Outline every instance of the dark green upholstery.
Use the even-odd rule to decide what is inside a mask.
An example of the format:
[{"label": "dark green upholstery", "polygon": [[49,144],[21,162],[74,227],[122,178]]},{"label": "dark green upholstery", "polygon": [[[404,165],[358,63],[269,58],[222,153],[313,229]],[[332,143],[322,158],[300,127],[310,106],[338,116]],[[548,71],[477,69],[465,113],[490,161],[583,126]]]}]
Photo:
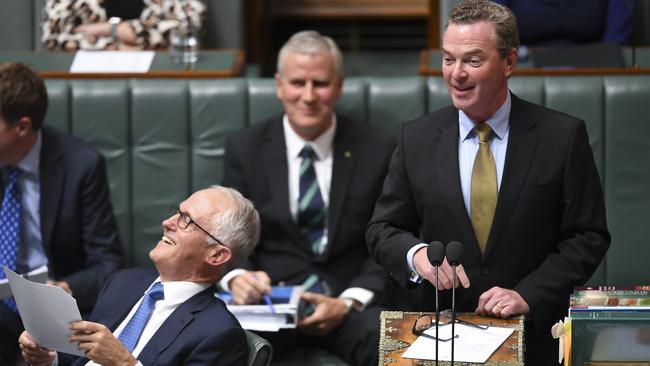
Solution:
[{"label": "dark green upholstery", "polygon": [[[106,156],[112,198],[129,265],[150,266],[148,252],[161,236],[161,222],[168,214],[168,208],[182,200],[194,190],[220,182],[225,138],[231,133],[283,110],[275,95],[274,79],[213,79],[207,80],[159,79],[113,80],[47,80],[50,106],[46,122],[80,137],[99,149]],[[646,161],[650,155],[650,135],[646,111],[650,98],[650,75],[630,76],[512,77],[511,89],[521,97],[582,118],[586,122],[597,165],[604,185],[609,224],[614,241],[605,261],[588,283],[596,285],[647,284],[650,277],[650,246],[647,239],[650,235],[650,170]],[[346,80],[343,99],[337,107],[337,111],[370,124],[396,132],[401,122],[449,104],[450,100],[441,78],[406,77],[402,78],[350,78]],[[290,364],[344,364],[332,355],[302,351],[290,356]]]},{"label": "dark green upholstery", "polygon": [[[208,80],[158,79],[119,80],[46,80],[51,105],[45,122],[80,137],[98,148],[107,158],[112,198],[129,264],[149,266],[148,252],[161,234],[161,220],[167,216],[169,207],[176,204],[194,190],[219,182],[223,163],[223,144],[228,134],[283,110],[275,95],[274,79],[212,79]],[[650,140],[644,111],[650,99],[650,76],[612,76],[528,77],[520,76],[511,78],[511,89],[521,97],[582,118],[586,121],[595,158],[604,185],[613,244],[605,262],[591,280],[591,284],[622,284],[645,283],[650,276],[650,266],[643,264],[650,253],[646,238],[650,233],[650,196],[645,191],[650,184],[650,169],[645,168],[645,160],[650,154]],[[449,104],[450,100],[441,78],[406,77],[402,78],[350,78],[346,80],[343,99],[337,107],[338,112],[395,132],[401,122]]]},{"label": "dark green upholstery", "polygon": [[650,150],[650,134],[648,112],[650,101],[650,75],[635,76],[605,77],[604,82],[604,101],[606,106],[604,110],[605,162],[605,191],[608,220],[613,237],[613,244],[609,251],[606,266],[606,282],[611,285],[634,284],[648,284],[650,280],[650,267],[648,263],[650,256],[650,170],[649,166]]},{"label": "dark green upholstery", "polygon": [[246,331],[246,334],[249,351],[247,366],[265,366],[269,365],[273,354],[273,350],[269,342],[265,339],[261,337],[250,331]]}]

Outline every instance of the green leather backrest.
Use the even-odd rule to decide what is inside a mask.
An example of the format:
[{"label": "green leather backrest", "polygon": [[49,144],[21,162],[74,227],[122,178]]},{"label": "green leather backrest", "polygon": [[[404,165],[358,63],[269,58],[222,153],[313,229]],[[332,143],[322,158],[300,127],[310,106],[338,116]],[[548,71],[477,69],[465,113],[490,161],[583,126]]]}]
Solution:
[{"label": "green leather backrest", "polygon": [[130,117],[129,113],[130,93],[130,83],[126,80],[76,80],[71,82],[72,89],[71,118],[71,133],[92,144],[106,159],[107,169],[110,175],[109,185],[113,208],[123,242],[124,253],[128,262],[132,260],[132,246],[128,245],[132,240],[131,233],[131,184],[130,175],[122,172],[130,172],[130,158],[131,154],[130,137]]},{"label": "green leather backrest", "polygon": [[223,168],[224,143],[226,138],[233,132],[241,129],[247,125],[247,82],[243,79],[225,79],[218,82],[211,80],[193,80],[189,82],[191,128],[190,132],[192,144],[191,159],[191,191],[195,191],[220,182]]},{"label": "green leather backrest", "polygon": [[398,131],[401,123],[415,118],[427,112],[426,107],[426,96],[424,79],[417,77],[406,77],[402,78],[368,78],[368,112],[370,124],[383,128],[394,133]]},{"label": "green leather backrest", "polygon": [[648,109],[650,105],[650,74],[642,76],[613,76],[604,78],[604,121],[605,151],[604,155],[605,171],[604,177],[606,189],[605,193],[609,227],[613,237],[606,268],[607,281],[609,285],[649,284],[650,280],[650,163],[650,141]]},{"label": "green leather backrest", "polygon": [[[282,111],[282,107],[275,95],[274,79],[209,79],[205,80],[161,79],[112,80],[46,80],[50,104],[46,123],[78,136],[92,144],[106,157],[111,195],[128,261],[130,265],[149,266],[148,252],[160,238],[162,220],[169,216],[169,206],[176,205],[194,191],[220,181],[223,162],[223,147],[226,137],[231,133]],[[515,76],[510,81],[511,90],[520,97],[581,118],[586,122],[595,160],[603,182],[613,243],[606,260],[590,280],[590,284],[626,284],[645,283],[650,276],[650,267],[646,264],[650,251],[646,238],[650,236],[650,195],[646,192],[650,184],[650,173],[646,161],[650,153],[650,137],[644,112],[650,100],[650,76],[581,76],[563,77]],[[449,104],[450,100],[441,77],[407,77],[403,78],[348,78],[345,83],[343,97],[336,110],[349,117],[395,132],[402,122]]]},{"label": "green leather backrest", "polygon": [[273,352],[272,346],[267,340],[256,334],[251,331],[245,330],[249,351],[247,366],[266,366],[270,364],[272,358]]}]

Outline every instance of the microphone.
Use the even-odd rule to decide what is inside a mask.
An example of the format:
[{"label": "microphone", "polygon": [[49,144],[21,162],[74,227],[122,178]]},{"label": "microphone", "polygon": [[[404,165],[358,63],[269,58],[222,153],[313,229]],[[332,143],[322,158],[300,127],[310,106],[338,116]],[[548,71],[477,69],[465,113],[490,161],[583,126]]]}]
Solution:
[{"label": "microphone", "polygon": [[439,310],[438,291],[439,281],[438,274],[439,267],[442,263],[444,259],[445,253],[445,248],[444,244],[439,241],[433,241],[428,245],[427,250],[427,257],[431,265],[435,267],[436,280],[435,287],[435,335],[436,339],[435,362],[436,366],[438,365],[438,359],[439,325]]},{"label": "microphone", "polygon": [[454,366],[454,344],[456,316],[455,305],[456,273],[456,268],[460,263],[462,259],[463,251],[463,246],[460,242],[456,241],[452,241],[447,244],[446,250],[446,255],[448,263],[452,266],[452,318],[451,322],[452,326],[451,343],[451,365]]}]

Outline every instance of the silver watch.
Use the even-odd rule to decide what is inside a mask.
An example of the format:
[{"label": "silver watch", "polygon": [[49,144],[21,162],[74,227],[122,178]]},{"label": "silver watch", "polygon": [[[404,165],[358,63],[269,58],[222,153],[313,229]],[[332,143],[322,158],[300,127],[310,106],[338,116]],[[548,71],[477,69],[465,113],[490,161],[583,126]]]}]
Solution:
[{"label": "silver watch", "polygon": [[110,36],[114,39],[118,38],[116,36],[117,26],[121,23],[122,19],[119,17],[110,17],[108,21],[110,25]]}]

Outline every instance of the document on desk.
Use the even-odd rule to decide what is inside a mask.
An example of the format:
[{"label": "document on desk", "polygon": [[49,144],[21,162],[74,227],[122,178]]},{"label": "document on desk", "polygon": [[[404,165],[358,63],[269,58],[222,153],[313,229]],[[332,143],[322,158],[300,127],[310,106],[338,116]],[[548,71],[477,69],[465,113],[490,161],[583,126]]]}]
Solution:
[{"label": "document on desk", "polygon": [[154,51],[77,51],[70,69],[70,73],[144,73],[148,72],[152,63],[155,53]]},{"label": "document on desk", "polygon": [[41,346],[74,355],[84,356],[83,352],[78,349],[78,343],[69,343],[68,336],[70,334],[69,323],[82,320],[75,299],[60,287],[33,282],[26,279],[12,271],[5,266],[4,271],[8,280],[21,317],[26,330]]},{"label": "document on desk", "polygon": [[[455,340],[454,360],[458,362],[485,363],[491,355],[513,332],[515,328],[499,327],[490,327],[484,330],[461,324],[455,324],[455,332],[458,336]],[[402,358],[407,358],[427,360],[434,360],[435,356],[436,340],[421,336],[402,354]],[[451,341],[445,342],[438,342],[439,348],[439,360],[446,361],[451,361]],[[447,324],[439,327],[439,337],[443,339],[451,338],[451,325]],[[425,333],[435,338],[435,328],[430,328]]]},{"label": "document on desk", "polygon": [[[44,265],[31,271],[21,276],[28,279],[34,282],[44,283],[47,281],[48,269],[47,265]],[[4,279],[0,279],[0,300],[7,298],[12,296],[11,288],[9,282],[7,278],[2,278]]]},{"label": "document on desk", "polygon": [[232,312],[244,329],[258,331],[275,332],[285,328],[295,328],[299,317],[298,313],[300,297],[304,289],[300,286],[273,286],[270,295],[269,304],[262,301],[258,304],[252,305],[233,305],[231,295],[226,293],[218,293],[214,295],[225,302],[229,311]]}]

